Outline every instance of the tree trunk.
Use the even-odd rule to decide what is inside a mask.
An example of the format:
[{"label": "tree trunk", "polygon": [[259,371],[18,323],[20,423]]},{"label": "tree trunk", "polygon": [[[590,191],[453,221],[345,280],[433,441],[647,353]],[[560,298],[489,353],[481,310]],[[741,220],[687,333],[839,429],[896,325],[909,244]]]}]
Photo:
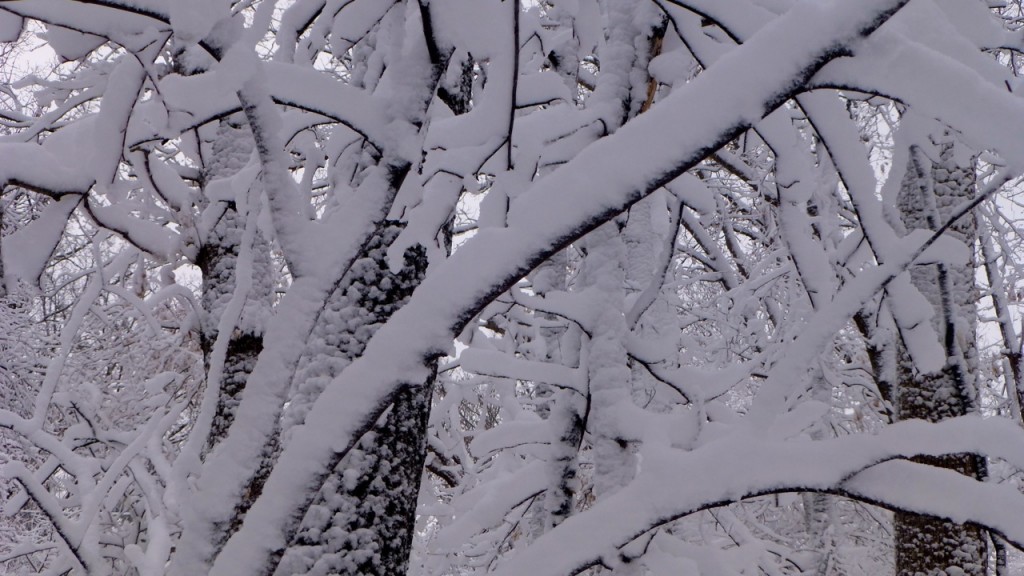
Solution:
[{"label": "tree trunk", "polygon": [[[231,424],[247,379],[263,347],[262,336],[264,319],[269,313],[273,288],[269,244],[258,232],[253,247],[252,284],[239,320],[228,341],[216,410],[206,448],[211,449],[223,438]],[[201,324],[200,339],[206,370],[208,374],[220,319],[235,290],[240,243],[245,225],[245,217],[239,214],[233,201],[209,206],[205,210],[222,210],[202,244],[195,262],[202,272],[202,299],[204,314]],[[230,120],[224,120],[218,125],[216,138],[212,144],[212,156],[204,174],[204,187],[215,180],[232,177],[249,163],[254,147],[253,134],[244,126],[233,126]]]},{"label": "tree trunk", "polygon": [[[965,265],[915,265],[910,272],[913,284],[928,300],[936,310],[933,322],[945,348],[946,364],[939,372],[919,373],[905,350],[901,350],[896,408],[899,419],[919,419],[936,422],[978,411],[973,380],[976,370],[976,290],[974,284],[974,257]],[[985,576],[987,552],[985,535],[981,528],[899,511],[894,518],[896,570],[898,576],[962,574]],[[948,221],[954,208],[973,197],[975,188],[974,161],[948,137],[930,152],[938,159],[930,161],[921,149],[912,149],[912,158],[902,185],[898,201],[902,219],[907,229],[937,229]],[[952,470],[978,479],[984,475],[984,461],[971,454],[955,454],[939,457],[918,457],[916,462]],[[976,237],[974,216],[969,214],[950,226],[947,233],[973,249]]]},{"label": "tree trunk", "polygon": [[[275,573],[280,576],[306,574],[366,574],[396,576],[406,573],[415,522],[415,512],[425,455],[425,443],[433,379],[425,383],[408,386],[399,392],[389,410],[361,440],[358,446],[337,463],[310,508]],[[293,383],[292,401],[284,413],[283,443],[288,443],[290,430],[304,421],[306,414],[326,385],[360,354],[377,329],[404,305],[426,271],[426,252],[420,247],[406,251],[404,268],[395,274],[388,269],[387,249],[403,228],[398,222],[385,222],[364,248],[362,257],[357,260],[330,297],[318,320]]]},{"label": "tree trunk", "polygon": [[[548,467],[552,484],[543,496],[542,513],[538,514],[533,529],[533,536],[537,537],[557,526],[571,515],[580,487],[578,454],[583,440],[588,399],[575,391],[539,383],[538,394],[544,398],[538,405],[538,410],[559,433],[552,446]],[[543,361],[562,363],[569,366],[578,366],[581,334],[577,326],[565,326],[558,328],[546,328],[541,330],[548,356]],[[569,266],[567,252],[562,250],[539,267],[534,276],[534,289],[541,297],[552,291],[567,290],[567,273]],[[555,323],[557,317],[548,314],[545,319]]]}]

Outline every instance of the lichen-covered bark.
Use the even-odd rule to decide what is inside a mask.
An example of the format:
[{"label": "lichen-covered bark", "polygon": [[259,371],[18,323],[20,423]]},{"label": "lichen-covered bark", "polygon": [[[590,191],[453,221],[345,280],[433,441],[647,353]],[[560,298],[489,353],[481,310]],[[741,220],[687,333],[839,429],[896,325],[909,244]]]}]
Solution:
[{"label": "lichen-covered bark", "polygon": [[[232,421],[247,379],[263,347],[262,338],[264,320],[269,313],[273,289],[273,278],[269,243],[258,234],[253,247],[252,284],[239,321],[228,342],[216,411],[206,448],[212,448],[226,433]],[[214,225],[202,242],[196,261],[203,277],[201,298],[204,312],[201,324],[200,339],[207,370],[218,333],[219,320],[235,291],[237,264],[245,221],[232,202],[205,208],[209,210],[222,210]],[[250,162],[254,144],[251,132],[244,126],[236,126],[227,121],[221,121],[211,148],[213,152],[204,174],[205,184],[233,176]]]},{"label": "lichen-covered bark", "polygon": [[[425,440],[433,381],[403,388],[374,428],[362,437],[357,447],[338,462],[320,490],[275,572],[278,576],[339,574],[396,575],[405,573],[413,535],[414,517],[425,454]],[[366,344],[380,326],[405,303],[426,272],[425,252],[420,246],[406,252],[404,267],[396,273],[388,270],[387,249],[403,228],[398,222],[385,222],[364,248],[362,254],[331,295],[317,322],[293,383],[292,400],[285,412],[283,438],[287,444],[290,429],[304,421],[306,414],[329,381],[361,354]]]},{"label": "lichen-covered bark", "polygon": [[[934,373],[919,373],[905,351],[901,351],[896,408],[900,419],[920,419],[935,422],[977,411],[973,379],[976,369],[976,290],[974,284],[974,260],[964,265],[917,265],[910,271],[913,284],[937,310],[933,321],[946,349],[947,362],[943,369]],[[960,524],[909,513],[897,512],[894,519],[896,570],[898,576],[985,575],[987,553],[985,533],[977,526]],[[936,229],[949,220],[953,209],[974,196],[975,182],[974,161],[949,138],[931,152],[935,160],[929,160],[923,151],[916,150],[903,182],[898,201],[902,219],[907,229]],[[941,457],[919,457],[917,461],[977,478],[984,474],[984,463],[974,455],[954,454]],[[973,248],[977,236],[973,215],[967,215],[952,224],[947,233]]]}]

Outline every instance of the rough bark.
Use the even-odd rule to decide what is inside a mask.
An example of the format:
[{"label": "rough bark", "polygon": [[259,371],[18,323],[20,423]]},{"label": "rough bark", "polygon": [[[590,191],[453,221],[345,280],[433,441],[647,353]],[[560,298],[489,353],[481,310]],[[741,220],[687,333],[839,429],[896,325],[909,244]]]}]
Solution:
[{"label": "rough bark", "polygon": [[[977,408],[972,378],[976,371],[976,290],[974,284],[974,258],[965,265],[918,265],[910,271],[913,284],[928,300],[936,310],[933,322],[946,350],[947,364],[937,373],[920,373],[905,350],[901,350],[896,408],[900,419],[921,419],[934,422],[975,412]],[[897,576],[964,574],[971,576],[985,576],[987,555],[986,536],[979,527],[899,511],[894,518],[896,569]],[[974,161],[947,136],[929,152],[934,159],[930,160],[923,149],[914,150],[898,199],[902,220],[907,229],[936,229],[948,220],[953,209],[974,196],[975,182]],[[984,475],[984,463],[972,454],[954,454],[941,457],[919,457],[916,461],[978,478]],[[947,233],[973,248],[976,232],[973,215],[968,215],[951,225]]]},{"label": "rough bark", "polygon": [[[211,450],[226,433],[231,424],[247,380],[263,347],[262,336],[264,319],[269,312],[273,288],[269,243],[258,234],[253,247],[253,281],[239,321],[228,342],[216,411],[206,448]],[[236,284],[237,263],[245,220],[238,212],[233,202],[208,207],[207,210],[222,210],[210,232],[203,240],[196,261],[203,275],[201,298],[204,312],[200,337],[205,364],[208,372],[221,315],[233,295]],[[245,126],[233,125],[228,119],[220,123],[211,147],[212,155],[204,174],[205,186],[216,180],[235,176],[250,160],[254,145],[251,133]]]},{"label": "rough bark", "polygon": [[[408,386],[399,392],[390,408],[349,454],[340,459],[324,483],[275,572],[278,576],[306,574],[368,574],[387,576],[405,574],[412,540],[416,506],[426,450],[425,443],[433,380],[418,385]],[[288,443],[288,430],[304,421],[305,415],[329,381],[361,354],[366,344],[380,326],[405,303],[426,272],[426,256],[421,246],[407,251],[403,268],[396,273],[388,269],[387,249],[403,228],[398,222],[385,222],[364,248],[361,256],[329,298],[318,320],[293,384],[292,402],[285,412],[283,442]]]}]

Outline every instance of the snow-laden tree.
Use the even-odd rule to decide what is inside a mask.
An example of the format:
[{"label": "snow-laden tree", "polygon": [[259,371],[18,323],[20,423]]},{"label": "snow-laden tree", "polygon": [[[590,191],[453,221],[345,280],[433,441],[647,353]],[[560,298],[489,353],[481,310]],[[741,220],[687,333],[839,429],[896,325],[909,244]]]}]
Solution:
[{"label": "snow-laden tree", "polygon": [[[0,0],[0,40],[44,47],[60,60],[52,69],[3,82],[0,153],[4,322],[17,337],[0,343],[0,367],[23,366],[17,380],[0,381],[5,507],[3,560],[13,569],[54,574],[574,574],[591,568],[619,574],[872,573],[891,558],[887,509],[942,530],[966,524],[972,544],[930,565],[901,557],[903,572],[971,571],[984,564],[987,539],[1024,546],[1024,497],[983,474],[987,460],[1013,471],[1024,467],[1023,432],[1015,422],[978,416],[973,393],[983,376],[973,340],[975,233],[960,230],[981,209],[977,235],[1006,352],[1007,393],[1019,419],[1020,383],[1011,262],[1015,240],[995,196],[1022,173],[1024,146],[1013,127],[1024,118],[1014,64],[1022,43],[1012,7],[975,0],[658,0],[629,2],[589,0],[297,0],[293,2],[204,0]],[[904,401],[917,384],[941,374],[967,402],[948,415],[915,414]],[[952,173],[977,193],[943,193]],[[971,476],[933,464],[949,460],[972,462]],[[936,213],[902,189],[945,202]]]}]

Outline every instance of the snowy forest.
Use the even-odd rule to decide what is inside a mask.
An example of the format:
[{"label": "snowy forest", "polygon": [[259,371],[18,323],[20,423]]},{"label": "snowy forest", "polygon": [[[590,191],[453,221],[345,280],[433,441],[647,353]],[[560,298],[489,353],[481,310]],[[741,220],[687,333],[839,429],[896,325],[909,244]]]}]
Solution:
[{"label": "snowy forest", "polygon": [[1006,576],[1024,573],[1024,76],[1024,8],[1019,0],[0,0],[0,574],[68,576],[876,576]]}]

